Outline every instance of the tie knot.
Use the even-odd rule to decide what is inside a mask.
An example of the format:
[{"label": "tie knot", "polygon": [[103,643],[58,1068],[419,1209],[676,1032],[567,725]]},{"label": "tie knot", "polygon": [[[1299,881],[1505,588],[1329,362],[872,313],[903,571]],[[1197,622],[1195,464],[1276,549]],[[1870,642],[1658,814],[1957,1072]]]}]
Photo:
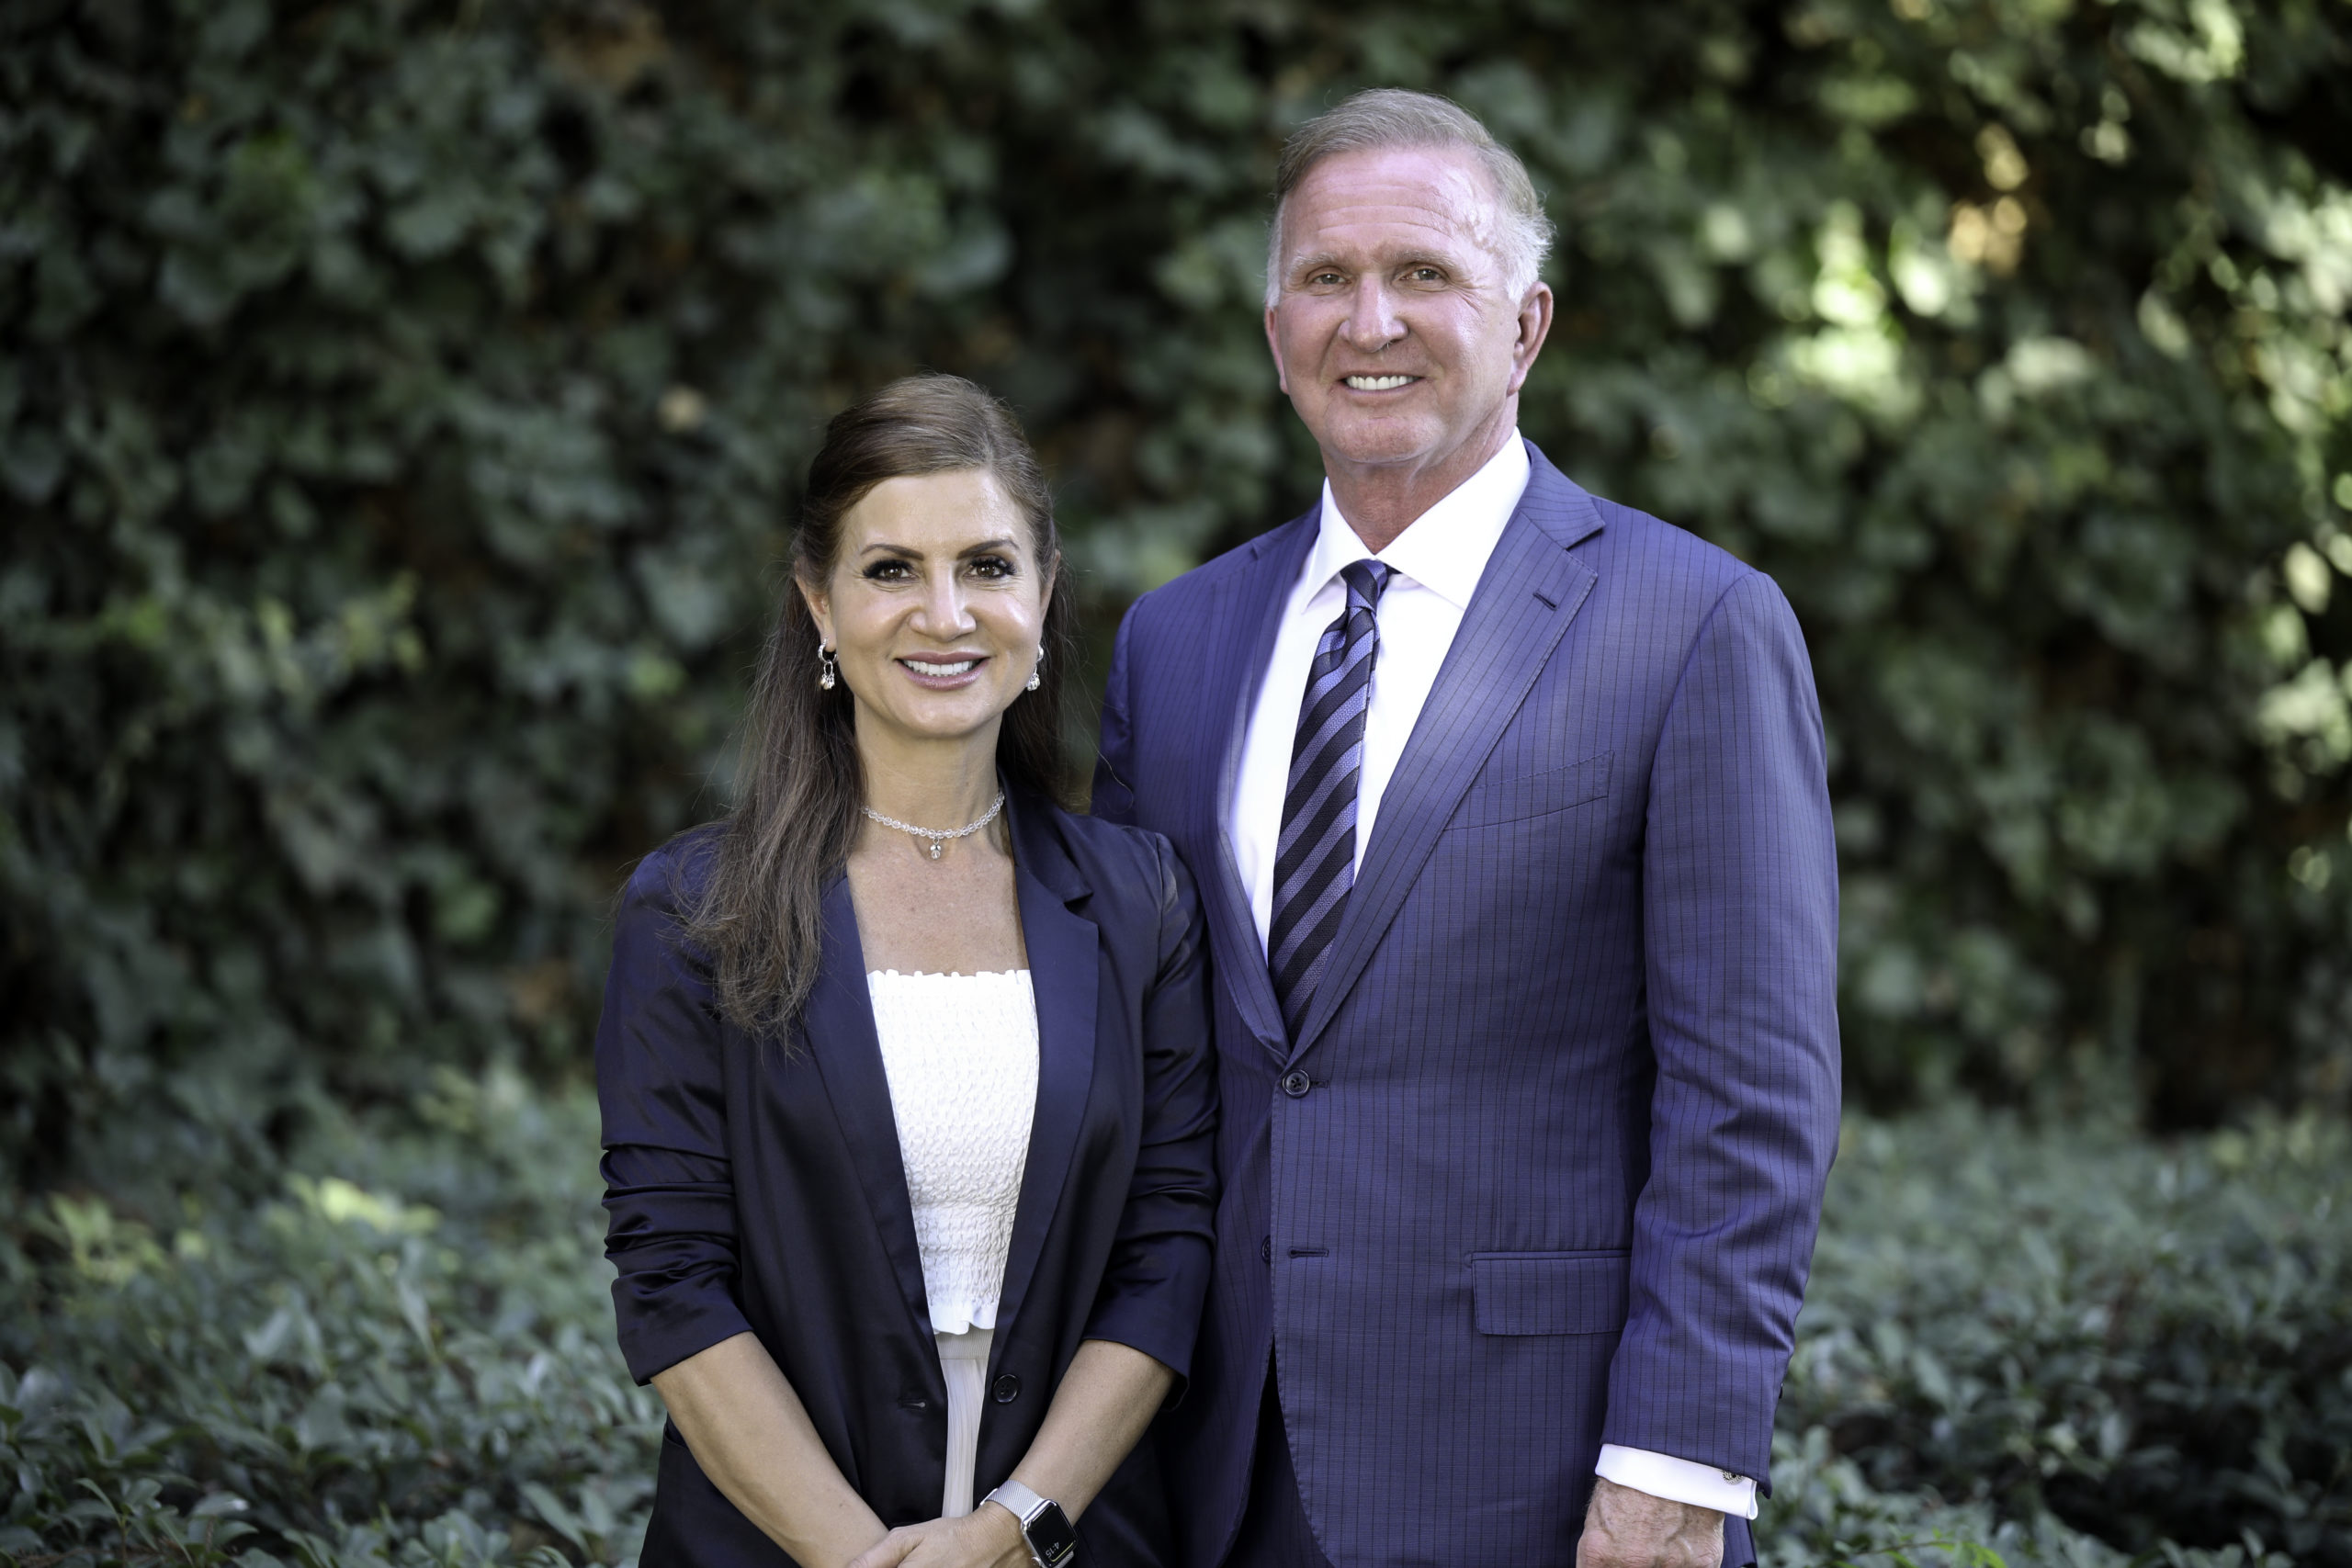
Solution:
[{"label": "tie knot", "polygon": [[1376,560],[1367,558],[1352,562],[1342,568],[1341,572],[1349,598],[1349,608],[1374,610],[1392,571],[1391,568]]}]

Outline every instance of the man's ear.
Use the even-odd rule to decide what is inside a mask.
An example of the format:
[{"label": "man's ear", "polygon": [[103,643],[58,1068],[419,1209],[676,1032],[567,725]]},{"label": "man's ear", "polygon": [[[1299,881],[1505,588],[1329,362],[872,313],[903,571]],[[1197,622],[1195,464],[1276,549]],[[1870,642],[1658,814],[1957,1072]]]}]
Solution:
[{"label": "man's ear", "polygon": [[1269,349],[1277,371],[1278,389],[1287,396],[1289,391],[1276,327],[1276,307],[1267,306],[1264,311],[1264,326]]},{"label": "man's ear", "polygon": [[1519,338],[1514,349],[1514,369],[1507,389],[1510,395],[1520,391],[1546,338],[1554,319],[1555,300],[1550,287],[1540,280],[1530,288],[1519,310]]}]

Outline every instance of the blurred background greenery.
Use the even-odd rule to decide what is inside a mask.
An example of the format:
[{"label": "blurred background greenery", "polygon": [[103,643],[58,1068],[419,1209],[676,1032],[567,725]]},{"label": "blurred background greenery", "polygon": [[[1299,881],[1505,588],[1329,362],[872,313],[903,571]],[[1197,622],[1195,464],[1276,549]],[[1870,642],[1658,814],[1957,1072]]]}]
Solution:
[{"label": "blurred background greenery", "polygon": [[[1523,152],[1559,223],[1557,327],[1524,400],[1522,428],[1578,480],[1702,533],[1779,578],[1809,637],[1828,723],[1844,881],[1843,1014],[1850,1089],[1860,1131],[1989,1172],[1935,1214],[1849,1204],[1824,1249],[1825,1299],[1866,1278],[1899,1328],[1905,1279],[1942,1280],[1917,1342],[1849,1312],[1854,1372],[1789,1418],[1805,1551],[1900,1538],[1939,1497],[2028,1555],[2197,1549],[2352,1563],[2352,1242],[2319,1174],[2256,1224],[2216,1202],[2196,1235],[2126,1225],[2154,1259],[2054,1273],[2035,1350],[1943,1343],[1997,1308],[1956,1278],[2035,1229],[2024,1190],[2233,1167],[2214,1149],[2279,1148],[2340,1181],[2352,1088],[2352,7],[2343,0],[808,0],[757,6],[578,0],[0,0],[0,1164],[6,1179],[0,1426],[27,1464],[8,1517],[132,1557],[126,1479],[188,1530],[233,1471],[192,1387],[293,1387],[254,1490],[285,1467],[269,1550],[368,1560],[625,1555],[633,1482],[588,1507],[573,1450],[537,1480],[572,1525],[489,1474],[532,1422],[643,1421],[614,1369],[595,1290],[539,1301],[499,1238],[587,1201],[593,1170],[517,1171],[447,1122],[452,1083],[528,1098],[586,1141],[578,1095],[615,889],[635,856],[726,803],[729,734],[821,421],[857,392],[918,367],[970,374],[1015,402],[1054,473],[1096,659],[1131,596],[1307,505],[1318,467],[1272,382],[1257,320],[1267,183],[1285,131],[1354,86],[1398,84],[1453,95]],[[457,1325],[520,1367],[594,1363],[586,1405],[484,1416],[460,1437],[304,1415],[368,1355],[447,1372]],[[220,1301],[342,1269],[385,1296],[374,1350],[334,1351],[314,1317],[221,1320]],[[2155,1324],[2211,1322],[2260,1348],[2152,1371]],[[374,1464],[414,1440],[397,1485],[339,1495],[316,1468]],[[2205,1297],[2186,1258],[2213,1256],[2272,1283]],[[2052,1506],[2097,1536],[2034,1535]],[[450,1215],[435,1250],[402,1203]],[[144,1371],[165,1343],[196,1372]]]}]

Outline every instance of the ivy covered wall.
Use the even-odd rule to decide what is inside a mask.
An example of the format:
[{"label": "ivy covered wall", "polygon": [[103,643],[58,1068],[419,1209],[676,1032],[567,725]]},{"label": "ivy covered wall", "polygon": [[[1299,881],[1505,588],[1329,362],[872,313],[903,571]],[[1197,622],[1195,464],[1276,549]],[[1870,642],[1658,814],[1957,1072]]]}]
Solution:
[{"label": "ivy covered wall", "polygon": [[1522,427],[1577,479],[1704,534],[1778,577],[1806,626],[1829,719],[1844,879],[1844,1017],[1853,1087],[1882,1104],[1965,1090],[2205,1122],[2250,1100],[2352,1100],[2352,12],[2337,0],[1465,0],[1442,7],[1383,0],[884,0],[645,6],[616,0],[4,0],[0,36],[0,1140],[26,1177],[177,1150],[230,1165],[288,1135],[319,1098],[403,1093],[433,1061],[577,1065],[594,1013],[610,895],[636,854],[724,806],[727,740],[815,431],[850,396],[917,366],[968,373],[1015,400],[1055,474],[1098,650],[1130,596],[1308,503],[1315,454],[1274,389],[1257,321],[1265,186],[1286,130],[1354,86],[1396,83],[1453,95],[1525,153],[1561,225],[1558,325],[1525,399]]}]

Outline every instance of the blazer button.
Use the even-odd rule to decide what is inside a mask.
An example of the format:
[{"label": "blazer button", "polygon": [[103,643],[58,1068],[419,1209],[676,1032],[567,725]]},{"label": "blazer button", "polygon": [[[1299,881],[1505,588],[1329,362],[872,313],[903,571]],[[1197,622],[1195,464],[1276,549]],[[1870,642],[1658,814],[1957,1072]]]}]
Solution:
[{"label": "blazer button", "polygon": [[1294,1069],[1280,1080],[1280,1087],[1286,1095],[1295,1099],[1306,1096],[1312,1086],[1312,1080],[1305,1071]]},{"label": "blazer button", "polygon": [[1016,1400],[1020,1392],[1020,1381],[1014,1374],[1007,1373],[999,1376],[994,1382],[991,1388],[992,1398],[1000,1404],[1011,1404]]},{"label": "blazer button", "polygon": [[1270,1264],[1272,1259],[1271,1235],[1261,1237],[1261,1261]]}]

